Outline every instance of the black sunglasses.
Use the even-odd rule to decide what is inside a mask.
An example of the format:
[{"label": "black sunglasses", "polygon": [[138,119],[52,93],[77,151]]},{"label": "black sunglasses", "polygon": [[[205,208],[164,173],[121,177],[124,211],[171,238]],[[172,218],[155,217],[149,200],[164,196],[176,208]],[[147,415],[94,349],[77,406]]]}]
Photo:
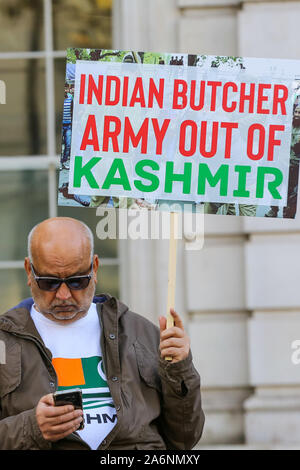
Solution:
[{"label": "black sunglasses", "polygon": [[55,291],[59,289],[62,283],[66,283],[66,284],[70,290],[81,290],[87,288],[88,285],[92,277],[93,273],[93,261],[91,264],[91,269],[90,274],[86,275],[72,276],[67,278],[45,277],[37,276],[33,267],[32,263],[30,264],[34,278],[37,283],[38,287],[42,290],[49,291]]}]

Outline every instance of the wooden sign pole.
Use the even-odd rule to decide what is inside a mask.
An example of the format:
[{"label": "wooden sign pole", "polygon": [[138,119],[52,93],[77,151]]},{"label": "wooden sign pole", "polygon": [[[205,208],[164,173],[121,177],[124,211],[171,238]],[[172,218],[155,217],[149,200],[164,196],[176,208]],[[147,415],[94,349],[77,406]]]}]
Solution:
[{"label": "wooden sign pole", "polygon": [[[178,212],[170,212],[170,232],[169,251],[168,274],[168,285],[167,308],[166,316],[167,320],[167,328],[171,328],[174,324],[174,320],[170,312],[170,308],[174,308],[175,304],[175,297],[176,275],[177,242],[178,218]],[[168,361],[172,361],[172,357],[166,357],[165,359]]]}]

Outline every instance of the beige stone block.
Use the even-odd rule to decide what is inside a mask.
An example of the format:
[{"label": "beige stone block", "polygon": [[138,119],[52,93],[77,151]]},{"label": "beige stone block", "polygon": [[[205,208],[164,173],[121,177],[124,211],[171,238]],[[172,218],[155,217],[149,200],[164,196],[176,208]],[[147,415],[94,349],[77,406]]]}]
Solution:
[{"label": "beige stone block", "polygon": [[208,7],[210,8],[214,7],[227,6],[237,5],[240,4],[240,0],[177,0],[177,3],[178,7],[183,8],[193,8],[197,7],[202,8]]},{"label": "beige stone block", "polygon": [[253,236],[250,242],[246,244],[245,248],[246,270],[246,286],[247,308],[251,310],[268,309],[274,309],[299,308],[300,304],[299,273],[298,264],[297,260],[300,259],[300,235],[296,234],[289,234],[285,235],[267,235]]},{"label": "beige stone block", "polygon": [[300,3],[294,1],[286,2],[266,2],[262,3],[258,2],[254,3],[244,4],[238,15],[239,21],[239,55],[246,56],[274,58],[287,58],[296,59],[299,57],[298,36],[299,25]]},{"label": "beige stone block", "polygon": [[191,347],[195,365],[201,376],[202,385],[204,388],[217,387],[233,387],[248,386],[249,381],[248,372],[247,343],[247,314],[243,313],[227,314],[215,313],[194,315],[190,320],[188,326],[188,330],[191,341]]},{"label": "beige stone block", "polygon": [[251,385],[258,386],[282,387],[286,384],[300,385],[300,364],[295,363],[299,360],[299,355],[296,350],[300,347],[293,343],[298,340],[300,346],[300,309],[299,312],[256,312],[249,321],[249,364]]},{"label": "beige stone block", "polygon": [[243,442],[244,432],[244,418],[242,410],[239,412],[232,412],[224,410],[219,410],[221,411],[215,412],[208,411],[205,415],[206,420],[202,437],[200,443],[200,450],[202,445],[228,444],[239,443]]},{"label": "beige stone block", "polygon": [[204,237],[208,235],[227,235],[234,234],[238,235],[244,233],[243,217],[236,216],[214,215],[208,214],[204,214]]},{"label": "beige stone block", "polygon": [[276,389],[269,390],[268,395],[261,395],[261,388],[256,391],[255,395],[246,400],[245,405],[245,432],[247,444],[268,445],[279,445],[284,446],[299,445],[300,435],[300,392],[299,388],[294,388],[293,394],[277,393]]},{"label": "beige stone block", "polygon": [[194,54],[223,55],[236,55],[237,51],[236,36],[237,23],[235,9],[227,9],[213,10],[209,9],[190,12],[187,9],[186,16],[182,16],[179,20],[179,52]]},{"label": "beige stone block", "polygon": [[253,217],[246,218],[243,222],[243,226],[244,232],[249,233],[263,233],[286,232],[300,232],[300,212],[295,219],[286,219],[258,218],[251,218]]},{"label": "beige stone block", "polygon": [[244,260],[244,239],[241,237],[210,237],[204,239],[204,246],[201,251],[186,252],[186,284],[187,308],[189,311],[242,310],[245,308],[245,294],[244,289],[245,283]]},{"label": "beige stone block", "polygon": [[176,51],[177,21],[178,11],[175,0],[114,0],[113,5],[113,48],[124,50],[148,51],[161,52]]}]

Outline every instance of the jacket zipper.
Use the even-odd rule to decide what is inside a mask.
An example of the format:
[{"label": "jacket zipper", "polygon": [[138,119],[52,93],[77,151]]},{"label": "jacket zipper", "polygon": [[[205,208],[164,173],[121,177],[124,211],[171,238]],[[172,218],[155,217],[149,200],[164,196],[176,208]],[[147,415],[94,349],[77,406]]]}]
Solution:
[{"label": "jacket zipper", "polygon": [[[108,372],[106,356],[105,341],[102,316],[103,316],[103,305],[101,302],[100,307],[100,312],[98,312],[98,316],[100,324],[100,344],[102,355],[104,368],[104,372],[107,379],[108,377]],[[116,434],[120,426],[120,422],[119,419],[118,419],[116,424],[110,432],[105,438],[106,443],[108,441],[110,436]],[[115,406],[115,400],[112,394],[108,383],[108,387],[110,391],[114,404]],[[101,442],[100,444],[97,449],[97,450],[101,450]],[[121,385],[120,383],[120,395],[122,391]],[[108,447],[104,450],[108,450],[109,446]],[[117,409],[116,411],[116,412],[118,416]],[[110,440],[109,445],[110,445],[111,441]]]}]

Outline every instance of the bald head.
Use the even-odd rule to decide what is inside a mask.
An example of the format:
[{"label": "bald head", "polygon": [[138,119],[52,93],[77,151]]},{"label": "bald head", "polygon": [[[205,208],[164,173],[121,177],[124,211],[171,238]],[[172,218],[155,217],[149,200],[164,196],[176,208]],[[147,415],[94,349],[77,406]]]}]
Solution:
[{"label": "bald head", "polygon": [[88,256],[91,262],[93,257],[94,245],[93,234],[87,225],[82,222],[72,218],[64,217],[56,217],[47,219],[33,227],[28,236],[28,257],[33,264],[39,259],[50,255],[58,259],[68,259],[68,252],[71,258],[75,256],[79,260]]}]

